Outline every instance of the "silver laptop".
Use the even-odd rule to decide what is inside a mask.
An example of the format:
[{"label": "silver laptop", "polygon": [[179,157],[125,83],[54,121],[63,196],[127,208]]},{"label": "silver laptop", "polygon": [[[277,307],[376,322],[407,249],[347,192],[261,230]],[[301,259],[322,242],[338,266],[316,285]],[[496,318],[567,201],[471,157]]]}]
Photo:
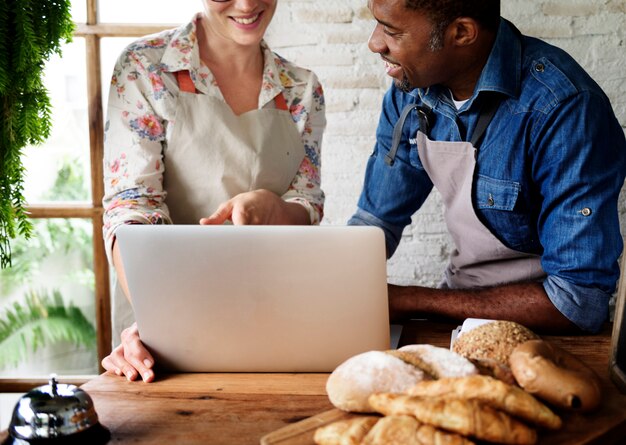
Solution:
[{"label": "silver laptop", "polygon": [[390,330],[388,312],[384,232],[374,227],[327,226],[206,226],[184,225],[128,225],[118,228],[116,235],[130,290],[134,312],[142,340],[153,354],[158,364],[172,370],[191,372],[329,372],[350,356],[369,350],[382,350],[390,348]]}]

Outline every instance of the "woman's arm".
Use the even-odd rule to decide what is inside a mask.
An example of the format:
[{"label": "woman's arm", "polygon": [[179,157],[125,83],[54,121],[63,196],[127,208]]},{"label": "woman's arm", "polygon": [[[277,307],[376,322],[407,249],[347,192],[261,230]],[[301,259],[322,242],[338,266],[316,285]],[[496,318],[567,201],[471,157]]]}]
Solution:
[{"label": "woman's arm", "polygon": [[309,224],[319,224],[323,216],[324,194],[321,188],[321,150],[323,135],[326,125],[324,92],[321,85],[315,74],[311,72],[311,80],[301,94],[301,100],[298,106],[304,106],[305,114],[293,109],[292,114],[296,122],[300,118],[305,118],[304,126],[301,134],[305,152],[304,158],[297,173],[288,190],[282,197],[284,201],[301,205],[307,210],[309,217]]},{"label": "woman's arm", "polygon": [[[141,54],[131,46],[120,56],[114,69],[110,90],[105,131],[104,156],[103,162],[104,172],[103,223],[104,237],[110,262],[116,228],[122,224],[139,223],[171,222],[164,200],[162,181],[164,171],[162,153],[165,136],[166,121],[158,108],[162,99],[164,86],[160,73],[148,73],[141,62]],[[155,89],[162,93],[156,95]]]}]

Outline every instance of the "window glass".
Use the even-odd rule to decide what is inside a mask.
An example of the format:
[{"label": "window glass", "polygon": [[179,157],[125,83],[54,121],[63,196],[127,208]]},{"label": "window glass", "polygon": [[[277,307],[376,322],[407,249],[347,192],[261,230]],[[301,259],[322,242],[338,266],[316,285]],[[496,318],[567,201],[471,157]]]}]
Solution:
[{"label": "window glass", "polygon": [[196,12],[203,10],[203,0],[179,0],[175,1],[165,0],[107,0],[99,2],[100,13],[99,18],[100,22],[105,23],[171,23],[175,24],[188,22]]},{"label": "window glass", "polygon": [[91,201],[90,178],[90,152],[88,126],[85,45],[84,39],[75,37],[73,42],[63,46],[62,57],[55,55],[46,63],[44,82],[50,98],[52,109],[51,117],[52,125],[50,137],[41,145],[25,147],[22,158],[25,168],[25,180],[24,195],[29,205],[44,201]]},{"label": "window glass", "polygon": [[86,23],[86,8],[87,0],[71,0],[71,15],[74,22],[79,23]]},{"label": "window glass", "polygon": [[63,219],[33,219],[34,229],[30,240],[19,238],[12,241],[12,268],[0,269],[0,377],[24,378],[30,376],[46,376],[51,373],[66,374],[96,374],[98,370],[95,323],[95,307],[91,219]]}]

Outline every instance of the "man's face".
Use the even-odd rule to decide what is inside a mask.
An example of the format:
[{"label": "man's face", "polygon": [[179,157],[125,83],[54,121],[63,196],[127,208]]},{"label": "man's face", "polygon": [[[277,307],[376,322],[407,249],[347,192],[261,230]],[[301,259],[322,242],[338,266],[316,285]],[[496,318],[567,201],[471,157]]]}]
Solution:
[{"label": "man's face", "polygon": [[403,0],[370,0],[368,6],[377,22],[368,43],[369,48],[372,52],[380,54],[384,62],[387,74],[395,79],[396,85],[406,91],[417,87],[426,88],[435,84],[444,84],[449,77],[451,61],[447,56],[444,36],[443,48],[433,50],[431,40],[433,25],[423,13],[406,8]]}]

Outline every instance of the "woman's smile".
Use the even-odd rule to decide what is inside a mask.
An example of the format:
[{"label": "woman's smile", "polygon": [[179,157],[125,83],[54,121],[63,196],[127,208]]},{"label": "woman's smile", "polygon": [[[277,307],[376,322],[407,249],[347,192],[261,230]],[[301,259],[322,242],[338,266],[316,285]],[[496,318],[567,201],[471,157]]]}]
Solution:
[{"label": "woman's smile", "polygon": [[263,12],[258,13],[246,16],[237,16],[239,17],[232,16],[230,17],[238,28],[247,29],[253,28],[257,26],[260,22],[261,16],[262,18]]}]

